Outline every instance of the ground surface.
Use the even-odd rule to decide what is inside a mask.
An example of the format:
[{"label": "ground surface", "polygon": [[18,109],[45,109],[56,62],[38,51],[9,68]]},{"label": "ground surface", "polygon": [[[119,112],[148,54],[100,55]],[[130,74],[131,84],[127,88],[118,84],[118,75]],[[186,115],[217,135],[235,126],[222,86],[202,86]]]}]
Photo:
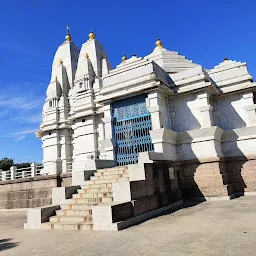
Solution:
[{"label": "ground surface", "polygon": [[68,256],[89,255],[101,255],[105,256],[110,255],[132,256],[141,255],[167,255],[172,256],[179,255],[195,255],[199,256],[218,255],[228,256],[245,255],[256,255],[256,197],[243,197],[230,201],[206,202],[193,206],[181,209],[171,214],[167,214],[122,231],[116,232],[67,231],[29,230],[22,230],[23,224],[26,220],[26,213],[23,211],[0,211],[0,256],[13,255],[17,256],[28,255],[41,255],[45,256],[52,255],[64,255]]}]

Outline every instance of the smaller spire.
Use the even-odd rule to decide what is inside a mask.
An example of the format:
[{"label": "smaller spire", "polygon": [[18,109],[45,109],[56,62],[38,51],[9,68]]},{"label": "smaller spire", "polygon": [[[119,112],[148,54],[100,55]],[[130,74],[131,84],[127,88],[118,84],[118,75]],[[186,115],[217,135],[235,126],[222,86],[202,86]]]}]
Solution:
[{"label": "smaller spire", "polygon": [[226,57],[224,57],[224,61],[228,61],[228,58]]},{"label": "smaller spire", "polygon": [[70,29],[67,25],[66,28],[66,38],[65,36],[66,41],[70,41],[69,42],[73,39],[72,38],[70,34]]},{"label": "smaller spire", "polygon": [[92,30],[89,34],[89,39],[91,40],[96,39],[96,36]]},{"label": "smaller spire", "polygon": [[127,60],[127,56],[125,55],[123,55],[122,60],[122,61],[126,61]]},{"label": "smaller spire", "polygon": [[132,57],[136,57],[138,56],[134,53],[133,52]]},{"label": "smaller spire", "polygon": [[160,48],[164,48],[162,44],[161,38],[160,40],[158,37],[155,43],[156,46],[155,49]]}]

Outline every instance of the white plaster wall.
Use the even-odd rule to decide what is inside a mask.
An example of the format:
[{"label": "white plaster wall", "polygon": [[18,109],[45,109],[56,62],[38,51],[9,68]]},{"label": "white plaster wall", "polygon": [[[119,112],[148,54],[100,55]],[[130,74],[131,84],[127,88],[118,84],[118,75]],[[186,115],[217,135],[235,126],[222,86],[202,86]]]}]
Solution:
[{"label": "white plaster wall", "polygon": [[98,146],[96,145],[97,141],[98,132],[97,131],[98,126],[97,121],[100,119],[95,118],[92,116],[76,119],[76,123],[72,127],[74,131],[73,137],[74,149],[73,155],[75,157],[79,155],[83,154],[84,156],[92,154],[95,158],[98,154],[97,150]]},{"label": "white plaster wall", "polygon": [[58,157],[60,157],[61,154],[59,144],[58,132],[54,131],[51,131],[51,134],[48,133],[43,136],[42,138],[43,146],[42,144],[43,150],[43,156],[44,162],[55,161],[56,161]]},{"label": "white plaster wall", "polygon": [[177,97],[170,99],[170,110],[169,108],[171,119],[171,124],[172,130],[179,132],[183,132],[189,130],[197,129],[201,128],[201,124],[202,120],[201,113],[198,108],[201,106],[199,101],[197,99],[197,94],[188,94],[190,95],[186,95]]},{"label": "white plaster wall", "polygon": [[232,94],[223,96],[212,100],[214,125],[218,126],[224,130],[229,130],[237,128],[241,128],[246,126],[247,118],[247,114],[245,108],[245,102],[244,102],[241,94],[237,93],[238,94]]}]

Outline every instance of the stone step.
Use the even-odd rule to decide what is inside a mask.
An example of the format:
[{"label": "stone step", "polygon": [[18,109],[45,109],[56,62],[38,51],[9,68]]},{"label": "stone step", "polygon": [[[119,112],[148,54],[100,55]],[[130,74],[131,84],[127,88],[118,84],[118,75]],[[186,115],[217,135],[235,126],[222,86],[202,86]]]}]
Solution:
[{"label": "stone step", "polygon": [[[130,179],[126,177],[126,178],[119,177],[121,178],[116,178],[100,180],[91,180],[85,181],[85,185],[91,185],[96,184],[94,185],[98,184],[96,185],[100,184],[104,184],[118,182],[127,181]],[[91,178],[93,178],[92,176]]]},{"label": "stone step", "polygon": [[97,188],[112,188],[112,183],[106,183],[104,184],[98,184],[84,185],[81,186],[81,189],[87,189],[94,188],[92,189]]},{"label": "stone step", "polygon": [[59,216],[83,216],[92,215],[92,210],[89,206],[88,209],[78,210],[80,209],[72,209],[62,210],[64,209],[58,210],[56,211],[56,215]]},{"label": "stone step", "polygon": [[128,170],[122,170],[118,171],[114,171],[110,172],[102,171],[98,171],[94,173],[94,176],[101,176],[105,175],[103,176],[113,175],[124,174],[128,174]]},{"label": "stone step", "polygon": [[75,201],[74,205],[75,204],[97,204],[107,202],[112,202],[113,200],[113,198],[111,197],[105,197],[101,198],[90,198],[74,199]]},{"label": "stone step", "polygon": [[92,216],[90,215],[86,215],[88,216],[54,216],[50,217],[50,221],[48,222],[53,223],[75,223],[88,222],[92,222]]},{"label": "stone step", "polygon": [[105,192],[101,193],[84,193],[74,194],[73,197],[74,199],[85,198],[99,198],[108,197],[112,197],[112,192]]},{"label": "stone step", "polygon": [[95,203],[93,204],[61,204],[60,206],[62,210],[86,210],[90,209],[93,205],[97,205],[99,203]]},{"label": "stone step", "polygon": [[98,193],[111,192],[112,190],[112,188],[108,188],[104,187],[106,188],[93,188],[83,189],[79,189],[77,190],[78,194],[83,193]]},{"label": "stone step", "polygon": [[92,231],[93,229],[93,223],[80,223],[80,227],[79,225],[80,230],[87,231]]},{"label": "stone step", "polygon": [[54,223],[46,222],[41,224],[41,229],[46,229],[55,230],[53,229],[60,230],[86,230],[90,231],[93,230],[93,223],[64,223],[66,224],[60,223]]},{"label": "stone step", "polygon": [[107,175],[97,176],[93,176],[89,179],[93,181],[103,180],[107,180],[119,178],[129,178],[128,174],[116,174],[112,175]]},{"label": "stone step", "polygon": [[121,166],[117,167],[107,168],[102,169],[98,169],[97,172],[107,172],[122,171],[126,170],[129,168],[126,166]]},{"label": "stone step", "polygon": [[97,204],[102,202],[102,198],[86,198],[80,199],[81,198],[77,199],[74,199],[75,203],[74,201],[74,204]]}]

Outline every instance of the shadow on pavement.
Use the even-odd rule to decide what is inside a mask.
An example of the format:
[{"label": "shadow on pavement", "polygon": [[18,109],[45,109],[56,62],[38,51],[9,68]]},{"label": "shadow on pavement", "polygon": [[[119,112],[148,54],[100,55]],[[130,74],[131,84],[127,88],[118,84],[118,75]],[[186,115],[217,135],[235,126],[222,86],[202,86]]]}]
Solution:
[{"label": "shadow on pavement", "polygon": [[0,239],[0,252],[6,250],[11,249],[19,245],[19,243],[17,242],[9,242],[13,239],[7,238],[9,239]]}]

